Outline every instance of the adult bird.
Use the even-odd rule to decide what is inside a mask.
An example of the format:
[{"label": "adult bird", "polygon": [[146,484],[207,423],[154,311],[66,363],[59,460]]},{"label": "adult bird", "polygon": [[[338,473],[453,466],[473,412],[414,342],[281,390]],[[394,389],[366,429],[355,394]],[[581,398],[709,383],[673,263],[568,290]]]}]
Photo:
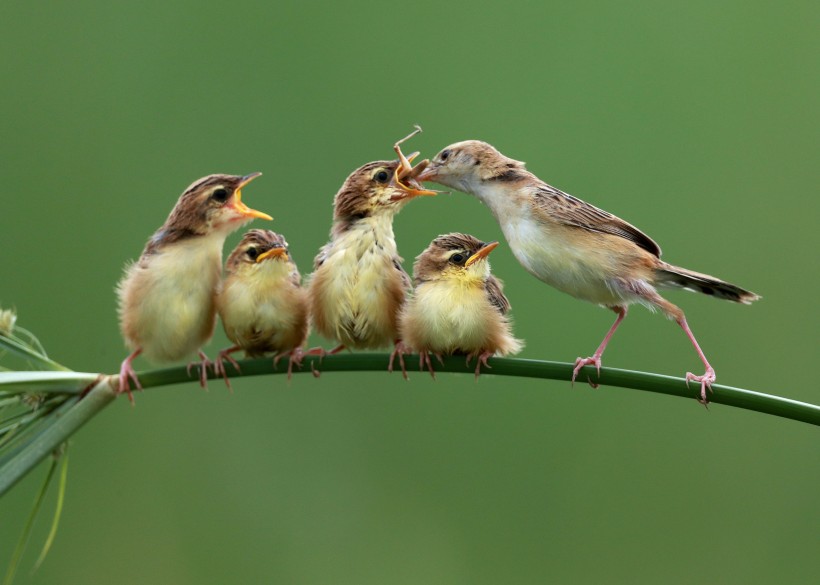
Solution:
[{"label": "adult bird", "polygon": [[469,140],[452,144],[439,152],[417,180],[430,180],[473,195],[488,207],[495,217],[516,258],[524,268],[538,279],[574,297],[607,307],[617,314],[616,320],[593,355],[576,360],[572,378],[573,382],[584,365],[594,365],[600,374],[602,354],[613,334],[625,317],[630,304],[637,303],[659,310],[680,325],[693,345],[705,368],[705,373],[699,376],[687,371],[686,380],[701,383],[700,401],[707,403],[706,391],[716,379],[715,372],[697,342],[681,309],[659,295],[658,288],[681,288],[745,304],[761,298],[756,294],[711,276],[668,264],[660,259],[661,249],[652,239],[624,220],[551,186],[526,169],[524,163],[505,156],[487,142]]}]

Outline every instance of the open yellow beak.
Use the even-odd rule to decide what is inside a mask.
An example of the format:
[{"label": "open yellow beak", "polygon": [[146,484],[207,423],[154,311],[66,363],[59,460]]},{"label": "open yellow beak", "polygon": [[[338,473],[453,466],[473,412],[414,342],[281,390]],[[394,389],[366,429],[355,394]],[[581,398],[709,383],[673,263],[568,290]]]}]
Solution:
[{"label": "open yellow beak", "polygon": [[240,214],[247,217],[257,218],[269,220],[274,219],[270,216],[260,211],[255,210],[248,207],[241,201],[241,189],[255,178],[259,177],[263,173],[257,172],[243,177],[234,193],[234,201],[231,207]]},{"label": "open yellow beak", "polygon": [[287,257],[287,249],[283,247],[275,247],[266,251],[259,255],[256,259],[256,263],[259,263],[269,258]]},{"label": "open yellow beak", "polygon": [[[396,201],[419,196],[434,196],[440,192],[434,190],[424,189],[418,182],[416,178],[429,164],[429,160],[425,159],[413,168],[408,171],[404,171],[401,164],[396,168],[391,185],[400,191],[400,194],[393,196],[392,200]],[[410,162],[420,153],[414,152],[407,157],[407,161]]]},{"label": "open yellow beak", "polygon": [[465,264],[465,267],[468,267],[477,261],[485,259],[500,243],[496,241],[487,244],[483,247],[477,252],[468,258]]}]

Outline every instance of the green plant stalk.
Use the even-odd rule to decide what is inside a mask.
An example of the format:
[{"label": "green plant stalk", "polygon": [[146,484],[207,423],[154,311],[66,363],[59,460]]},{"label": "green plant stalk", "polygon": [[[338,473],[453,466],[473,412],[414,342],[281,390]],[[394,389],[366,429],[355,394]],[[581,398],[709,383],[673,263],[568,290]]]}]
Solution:
[{"label": "green plant stalk", "polygon": [[34,565],[33,571],[35,571],[41,566],[48,554],[55,540],[64,505],[67,483],[68,459],[67,446],[62,456],[58,494],[56,506],[50,530],[45,543],[37,560]]},{"label": "green plant stalk", "polygon": [[[601,385],[629,388],[693,399],[699,398],[700,386],[695,383],[687,384],[685,378],[613,368],[601,368],[600,378],[593,367],[587,366],[580,372],[574,391],[588,390],[587,375],[594,382]],[[820,406],[771,395],[714,383],[709,399],[713,403],[737,407],[809,423],[820,426]],[[491,358],[488,362],[492,368],[482,368],[482,376],[493,375],[570,381],[575,364],[514,358]],[[377,353],[350,353],[323,357],[306,356],[301,370],[294,368],[294,373],[311,374],[314,370],[322,373],[364,371],[385,372],[390,356]],[[143,387],[147,388],[187,382],[197,378],[197,372],[192,369],[190,377],[184,366],[138,373]],[[236,372],[228,365],[229,378],[286,373],[287,360],[283,358],[276,370],[268,357],[239,361],[241,372]],[[468,366],[463,356],[444,357],[443,365],[434,360],[435,373],[474,374],[475,362]],[[418,361],[418,355],[409,355],[404,357],[410,375],[429,380],[429,373],[413,372]],[[550,389],[572,391],[571,387],[551,386]],[[400,371],[391,374],[402,383]],[[208,379],[220,379],[209,372]]]},{"label": "green plant stalk", "polygon": [[36,518],[44,500],[44,498],[59,461],[55,458],[47,473],[45,480],[40,489],[35,499],[33,507],[21,536],[11,558],[5,577],[3,581],[3,585],[11,585],[23,554],[26,548]]},{"label": "green plant stalk", "polygon": [[[109,381],[115,378],[104,377],[86,395],[77,401],[53,424],[49,426],[0,466],[0,497],[44,458],[65,441],[88,420],[113,401],[116,396]],[[643,390],[695,400],[699,395],[699,384],[688,385],[683,378],[611,368],[602,368],[599,378],[594,368],[588,366],[583,370],[575,387],[552,385],[548,389],[559,391],[590,391],[586,383],[587,375],[597,384]],[[820,426],[820,406],[748,390],[715,384],[709,397],[713,404],[721,404],[778,416]],[[335,372],[385,372],[390,358],[386,353],[353,353],[323,357],[305,356],[302,369],[295,369],[294,374],[310,374],[316,371],[323,375]],[[482,368],[482,376],[507,376],[570,381],[574,364],[512,358],[490,358],[490,368]],[[188,374],[185,366],[140,372],[138,375],[144,389],[197,381],[199,376],[195,370]],[[284,358],[276,370],[270,357],[239,361],[241,372],[236,372],[228,364],[229,378],[286,373],[287,362]],[[468,366],[463,357],[446,357],[443,364],[435,363],[436,374],[474,374],[474,365]],[[418,377],[428,384],[428,373],[413,373],[412,384]],[[418,356],[404,356],[408,366],[418,364]],[[399,371],[392,374],[398,383],[405,384]],[[221,379],[209,371],[208,379]]]},{"label": "green plant stalk", "polygon": [[52,423],[29,441],[0,467],[0,497],[41,461],[61,445],[84,424],[115,399],[116,395],[108,377],[104,377],[82,398],[74,399],[74,404]]}]

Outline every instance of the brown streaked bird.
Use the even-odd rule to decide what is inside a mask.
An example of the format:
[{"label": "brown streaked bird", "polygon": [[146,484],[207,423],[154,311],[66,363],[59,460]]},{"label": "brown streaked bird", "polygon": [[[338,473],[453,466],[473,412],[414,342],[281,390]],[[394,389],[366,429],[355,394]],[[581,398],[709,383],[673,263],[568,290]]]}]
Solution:
[{"label": "brown streaked bird", "polygon": [[513,336],[508,315],[510,305],[503,292],[502,283],[491,274],[487,257],[499,242],[485,243],[469,235],[457,233],[438,236],[418,257],[414,265],[414,291],[412,297],[408,299],[401,313],[400,330],[403,342],[419,353],[421,369],[426,365],[432,376],[434,372],[429,354],[433,354],[441,361],[442,354],[467,354],[468,363],[473,357],[477,358],[475,374],[479,375],[482,364],[488,367],[487,359],[496,354],[502,356],[518,353],[523,347],[523,342]]},{"label": "brown streaked bird", "polygon": [[310,309],[313,327],[324,337],[337,341],[339,345],[328,353],[335,353],[343,349],[376,349],[395,344],[388,368],[391,372],[394,359],[398,355],[404,373],[402,350],[398,332],[398,314],[411,284],[398,255],[393,229],[393,218],[413,197],[438,193],[419,187],[414,178],[426,165],[426,161],[411,169],[410,163],[418,153],[405,158],[399,146],[403,140],[394,145],[400,160],[370,162],[352,172],[334,197],[334,219],[329,241],[316,256],[309,286]]},{"label": "brown streaked bird", "polygon": [[272,219],[269,215],[249,208],[241,201],[241,189],[261,173],[243,176],[213,174],[196,181],[183,192],[163,226],[151,237],[138,261],[128,266],[118,285],[120,325],[127,347],[133,351],[121,364],[118,393],[126,392],[133,403],[129,379],[140,389],[140,383],[132,366],[132,360],[142,353],[149,359],[156,362],[178,361],[197,351],[201,359],[200,380],[204,386],[208,359],[199,349],[212,336],[216,318],[215,300],[221,276],[222,249],[226,236],[254,218]]},{"label": "brown streaked bird", "polygon": [[285,355],[289,356],[288,373],[290,379],[294,363],[299,367],[303,355],[302,348],[308,336],[308,307],[306,290],[301,287],[301,276],[290,255],[288,244],[284,237],[269,230],[254,229],[247,232],[226,261],[226,277],[217,298],[217,309],[227,336],[235,345],[220,352],[214,367],[230,387],[222,359],[228,360],[239,372],[239,365],[229,354],[242,349],[248,357],[256,357],[274,352],[274,365]]},{"label": "brown streaked bird", "polygon": [[617,217],[549,185],[527,170],[522,162],[506,157],[488,143],[470,139],[450,145],[438,153],[418,179],[434,181],[473,195],[488,207],[497,220],[515,256],[525,269],[540,280],[574,297],[607,307],[617,313],[617,318],[600,345],[591,357],[577,359],[573,373],[573,381],[584,366],[593,365],[600,371],[602,355],[612,335],[626,315],[629,304],[640,303],[651,309],[659,309],[683,328],[704,365],[705,373],[699,376],[687,371],[686,380],[701,383],[700,401],[707,403],[706,393],[715,379],[715,372],[695,339],[682,310],[659,295],[657,288],[681,288],[748,305],[761,297],[756,294],[711,276],[671,265],[661,260],[661,249],[653,240],[633,226]]}]

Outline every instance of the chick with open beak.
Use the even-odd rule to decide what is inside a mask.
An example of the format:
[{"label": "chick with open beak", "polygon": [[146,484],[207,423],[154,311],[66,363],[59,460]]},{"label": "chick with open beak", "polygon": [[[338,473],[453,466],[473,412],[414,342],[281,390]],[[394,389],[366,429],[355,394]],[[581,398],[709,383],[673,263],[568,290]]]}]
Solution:
[{"label": "chick with open beak", "polygon": [[288,244],[284,237],[269,230],[254,229],[247,232],[228,258],[226,265],[226,277],[217,299],[217,309],[227,336],[235,345],[221,351],[215,362],[214,371],[222,375],[230,388],[223,361],[227,359],[239,372],[239,365],[229,354],[243,349],[247,357],[255,357],[274,352],[274,366],[283,356],[288,355],[288,377],[291,377],[293,365],[301,366],[303,347],[308,335],[308,313],[307,292],[301,285],[301,276],[290,254]]},{"label": "chick with open beak", "polygon": [[395,345],[388,368],[392,372],[394,359],[398,357],[404,373],[401,343],[398,330],[398,314],[411,287],[410,278],[402,267],[393,232],[393,218],[410,200],[420,196],[436,195],[436,191],[421,188],[415,178],[419,172],[409,166],[416,154],[405,157],[401,153],[401,140],[395,146],[400,160],[369,162],[352,172],[334,198],[334,218],[329,241],[316,256],[309,286],[309,300],[313,326],[323,336],[340,344],[329,353],[335,353],[343,349],[375,349]]},{"label": "chick with open beak", "polygon": [[420,368],[426,367],[434,376],[430,352],[441,361],[442,355],[467,354],[468,364],[473,357],[477,358],[475,373],[478,377],[482,365],[489,367],[487,359],[496,354],[501,356],[518,353],[523,347],[523,342],[513,337],[509,315],[510,304],[503,292],[502,283],[492,275],[487,257],[497,247],[498,242],[484,243],[469,235],[457,233],[438,236],[421,255],[417,257],[414,267],[414,293],[404,306],[400,318],[400,333],[405,343],[420,354]]}]

